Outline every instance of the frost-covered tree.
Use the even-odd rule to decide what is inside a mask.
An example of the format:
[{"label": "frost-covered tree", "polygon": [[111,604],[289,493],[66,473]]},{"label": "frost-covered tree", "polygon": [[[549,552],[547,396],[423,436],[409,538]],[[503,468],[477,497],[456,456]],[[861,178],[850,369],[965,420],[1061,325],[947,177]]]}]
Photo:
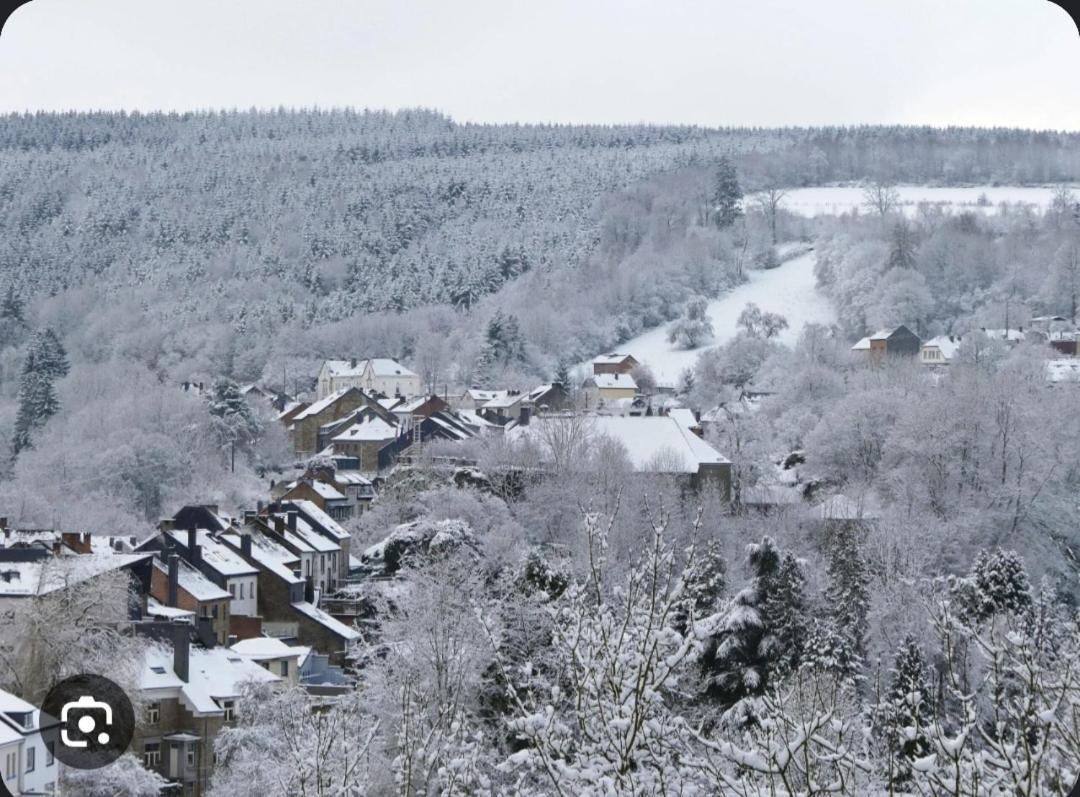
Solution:
[{"label": "frost-covered tree", "polygon": [[681,316],[669,328],[667,337],[669,342],[677,344],[680,348],[691,349],[696,348],[711,339],[713,335],[713,325],[708,313],[708,301],[702,297],[697,297],[687,303]]},{"label": "frost-covered tree", "polygon": [[58,336],[52,328],[46,328],[35,333],[31,339],[28,348],[28,357],[32,356],[36,369],[54,380],[66,377],[70,370],[70,365],[67,353]]},{"label": "frost-covered tree", "polygon": [[258,439],[261,426],[258,419],[237,385],[230,380],[222,379],[216,381],[207,397],[209,413],[214,419],[214,428],[222,444],[229,452],[230,471],[235,472],[236,466],[235,456],[237,448],[248,450]]},{"label": "frost-covered tree", "polygon": [[828,551],[828,561],[826,573],[828,581],[825,593],[826,609],[841,639],[851,651],[844,656],[851,664],[850,675],[857,671],[861,659],[865,654],[870,598],[868,586],[869,576],[864,560],[859,549],[856,526],[844,525],[837,529],[832,536]]},{"label": "frost-covered tree", "polygon": [[740,314],[736,323],[748,336],[769,339],[776,337],[781,331],[788,328],[788,322],[782,315],[761,310],[757,304],[752,302],[747,304]]},{"label": "frost-covered tree", "polygon": [[165,791],[170,782],[156,772],[146,769],[140,759],[134,753],[125,753],[112,763],[97,769],[78,769],[71,767],[63,767],[61,771],[61,787],[64,794],[79,795],[83,797],[158,797]]},{"label": "frost-covered tree", "polygon": [[976,624],[1004,614],[1020,615],[1032,607],[1032,593],[1022,558],[1014,551],[997,548],[991,551],[980,550],[967,577],[953,580],[952,590],[966,617]]},{"label": "frost-covered tree", "polygon": [[716,225],[722,229],[730,227],[742,216],[742,203],[743,193],[739,183],[736,167],[727,156],[722,156],[718,162],[715,174],[713,191],[711,199],[713,206],[713,218]]},{"label": "frost-covered tree", "polygon": [[679,583],[679,597],[672,619],[672,626],[682,634],[686,635],[691,619],[699,621],[716,613],[720,608],[720,601],[726,589],[726,565],[718,540],[710,539],[704,543],[691,546],[687,551],[687,558]]},{"label": "frost-covered tree", "polygon": [[932,694],[928,670],[922,649],[914,636],[908,635],[902,642],[896,654],[885,699],[877,708],[880,726],[890,751],[890,763],[895,762],[895,769],[889,772],[890,783],[898,784],[910,782],[913,763],[926,755],[929,750],[928,728],[932,717]]},{"label": "frost-covered tree", "polygon": [[54,379],[55,363],[46,362],[39,365],[34,351],[30,351],[25,358],[19,384],[18,401],[18,410],[15,422],[13,445],[13,453],[16,457],[24,450],[32,446],[32,439],[36,431],[45,425],[47,421],[59,411],[60,405],[53,385]]},{"label": "frost-covered tree", "polygon": [[359,693],[350,692],[330,698],[315,698],[300,687],[280,688],[273,684],[253,683],[245,686],[238,700],[236,721],[218,734],[213,751],[217,761],[210,791],[211,796],[257,797],[272,794],[302,794],[314,797],[367,793],[372,780],[372,746],[378,730],[378,722],[363,710]]}]

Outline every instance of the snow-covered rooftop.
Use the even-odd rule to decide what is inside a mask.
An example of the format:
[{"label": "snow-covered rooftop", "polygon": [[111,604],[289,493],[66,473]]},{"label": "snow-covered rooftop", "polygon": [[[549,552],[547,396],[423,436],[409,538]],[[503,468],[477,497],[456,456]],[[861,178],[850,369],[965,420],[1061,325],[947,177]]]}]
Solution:
[{"label": "snow-covered rooftop", "polygon": [[[328,514],[311,501],[303,500],[295,500],[288,502],[295,506],[304,515],[314,523],[320,526],[329,534],[339,540],[347,539],[352,535]],[[370,484],[365,478],[363,481]]]},{"label": "snow-covered rooftop", "polygon": [[[196,600],[202,602],[207,601],[231,599],[230,593],[216,585],[184,560],[180,559],[178,563],[178,585],[192,596]],[[167,574],[168,570],[167,566],[159,560],[155,560],[154,567],[160,571]]]},{"label": "snow-covered rooftop", "polygon": [[45,594],[82,583],[108,572],[120,569],[151,558],[153,554],[91,553],[93,554],[54,557],[50,556],[33,561],[23,562],[0,562],[0,596],[16,597]]},{"label": "snow-covered rooftop", "polygon": [[[304,583],[304,579],[296,575],[293,571],[293,564],[299,565],[298,556],[288,549],[276,543],[261,533],[252,533],[251,538],[251,556],[258,564],[279,577],[288,584]],[[223,539],[238,549],[241,544],[240,534],[224,534]]]},{"label": "snow-covered rooftop", "polygon": [[281,679],[249,659],[238,655],[227,648],[204,649],[192,646],[189,652],[189,674],[187,683],[180,679],[173,669],[173,651],[171,647],[153,644],[147,650],[140,678],[140,689],[152,693],[178,693],[181,703],[197,717],[224,715],[224,710],[220,701],[239,697],[241,684],[245,681],[274,682]]},{"label": "snow-covered rooftop", "polygon": [[333,442],[380,441],[393,439],[397,437],[397,429],[380,418],[372,418],[353,425],[344,432],[333,438]]},{"label": "snow-covered rooftop", "polygon": [[291,657],[300,657],[306,652],[305,648],[298,646],[289,646],[276,637],[256,637],[238,641],[230,647],[234,652],[255,661],[260,661]]},{"label": "snow-covered rooftop", "polygon": [[1056,359],[1047,360],[1046,364],[1048,381],[1055,382],[1080,382],[1080,359],[1072,358],[1060,358]]},{"label": "snow-covered rooftop", "polygon": [[596,357],[593,361],[594,363],[603,365],[606,364],[617,364],[622,363],[632,356],[628,354],[609,353]]},{"label": "snow-covered rooftop", "polygon": [[320,624],[325,628],[340,637],[348,641],[355,641],[360,639],[360,634],[354,629],[337,620],[326,612],[305,601],[291,604],[294,609]]},{"label": "snow-covered rooftop", "polygon": [[933,338],[923,343],[923,348],[934,348],[938,349],[946,360],[951,360],[959,349],[961,342],[961,338],[957,336],[942,335]]},{"label": "snow-covered rooftop", "polygon": [[195,616],[194,612],[176,607],[171,607],[161,603],[152,597],[148,597],[147,602],[147,614],[151,616],[165,618],[174,620],[181,619],[189,619]]},{"label": "snow-covered rooftop", "polygon": [[363,360],[325,360],[324,367],[331,376],[360,376],[367,370],[369,363],[374,376],[417,376],[414,372],[392,359],[386,358],[375,358]]},{"label": "snow-covered rooftop", "polygon": [[851,348],[852,351],[869,351],[871,348],[871,338],[868,336],[862,338],[854,344]]},{"label": "snow-covered rooftop", "polygon": [[[213,537],[206,530],[197,530],[196,544],[200,546],[200,558],[224,577],[257,574],[257,569],[248,564],[238,553]],[[184,530],[171,530],[166,532],[178,543],[186,549],[188,537],[188,532]]]},{"label": "snow-covered rooftop", "polygon": [[636,390],[637,386],[635,380],[628,374],[606,373],[592,375],[587,381],[592,384],[601,389],[631,389]]},{"label": "snow-covered rooftop", "polygon": [[342,397],[350,388],[336,391],[315,402],[292,418],[295,422],[301,420],[317,415],[332,405]]},{"label": "snow-covered rooftop", "polygon": [[[702,465],[728,464],[729,460],[670,415],[647,417],[617,416],[591,416],[587,422],[588,434],[605,435],[619,442],[624,447],[635,470],[639,472],[684,473],[697,473]],[[509,432],[512,436],[527,436],[541,440],[546,424],[566,423],[565,416],[543,416],[535,419],[527,426],[519,426]]]}]

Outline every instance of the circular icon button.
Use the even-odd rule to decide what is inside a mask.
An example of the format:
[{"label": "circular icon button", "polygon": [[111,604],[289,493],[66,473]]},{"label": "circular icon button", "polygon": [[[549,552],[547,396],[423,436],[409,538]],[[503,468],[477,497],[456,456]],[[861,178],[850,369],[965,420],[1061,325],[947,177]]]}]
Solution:
[{"label": "circular icon button", "polygon": [[135,730],[135,718],[132,704],[121,688],[109,679],[96,675],[85,674],[73,676],[55,684],[46,696],[41,709],[52,721],[43,717],[42,737],[52,749],[55,756],[68,766],[79,769],[96,769],[112,763],[127,750]]}]

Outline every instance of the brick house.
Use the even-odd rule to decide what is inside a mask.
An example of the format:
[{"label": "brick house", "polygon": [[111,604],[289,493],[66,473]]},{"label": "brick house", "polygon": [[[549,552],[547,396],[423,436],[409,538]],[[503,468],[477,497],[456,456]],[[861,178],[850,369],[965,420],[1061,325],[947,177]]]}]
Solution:
[{"label": "brick house", "polygon": [[351,387],[341,391],[335,392],[309,406],[294,416],[288,426],[291,436],[295,454],[302,458],[314,456],[320,450],[319,441],[320,427],[340,419],[362,407],[371,403],[367,395],[357,387]]},{"label": "brick house", "polygon": [[150,594],[161,606],[183,610],[191,613],[193,617],[201,617],[209,619],[219,646],[226,644],[230,633],[230,605],[233,597],[228,591],[217,586],[176,554],[170,554],[167,563],[154,559],[151,573]]},{"label": "brick house", "polygon": [[631,355],[614,353],[610,353],[598,357],[593,360],[593,375],[606,374],[630,374],[640,363]]}]

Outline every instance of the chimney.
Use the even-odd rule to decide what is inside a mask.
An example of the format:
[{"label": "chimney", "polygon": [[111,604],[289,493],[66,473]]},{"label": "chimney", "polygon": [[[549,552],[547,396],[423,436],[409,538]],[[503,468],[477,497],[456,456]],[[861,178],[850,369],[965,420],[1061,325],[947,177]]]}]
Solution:
[{"label": "chimney", "polygon": [[350,358],[350,367],[351,369],[355,369],[357,365],[357,360],[354,356],[353,358]]},{"label": "chimney", "polygon": [[167,605],[170,607],[176,607],[178,599],[178,584],[179,556],[174,553],[169,555],[168,560],[168,582]]},{"label": "chimney", "polygon": [[305,601],[314,604],[314,584],[312,576],[307,576],[305,580],[304,597]]},{"label": "chimney", "polygon": [[173,669],[177,676],[185,683],[189,681],[189,668],[190,650],[189,627],[188,623],[176,622],[173,626],[173,638],[174,656]]},{"label": "chimney", "polygon": [[297,511],[293,510],[288,510],[286,514],[287,518],[287,524],[290,531],[295,532],[296,530],[297,515]]},{"label": "chimney", "polygon": [[284,534],[285,530],[285,520],[279,515],[276,514],[271,516],[272,525],[274,530],[277,534]]},{"label": "chimney", "polygon": [[211,618],[207,617],[198,617],[196,631],[200,643],[204,647],[208,649],[214,648],[217,643],[217,637],[213,627]]},{"label": "chimney", "polygon": [[201,555],[200,546],[197,541],[198,537],[197,530],[194,526],[187,530],[187,538],[188,560],[194,567],[198,568],[201,560]]},{"label": "chimney", "polygon": [[241,554],[246,558],[251,558],[251,544],[252,546],[251,536],[249,533],[245,533],[240,536],[241,550]]}]

